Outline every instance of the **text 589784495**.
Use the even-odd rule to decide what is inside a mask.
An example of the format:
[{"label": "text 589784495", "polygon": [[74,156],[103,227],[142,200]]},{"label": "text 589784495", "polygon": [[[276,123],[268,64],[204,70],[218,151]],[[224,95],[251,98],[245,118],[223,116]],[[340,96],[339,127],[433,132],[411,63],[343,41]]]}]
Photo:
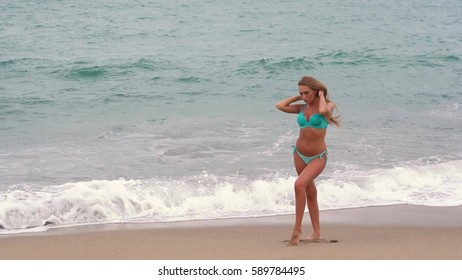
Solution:
[{"label": "text 589784495", "polygon": [[305,275],[305,268],[303,267],[282,267],[272,266],[270,267],[252,267],[252,275]]}]

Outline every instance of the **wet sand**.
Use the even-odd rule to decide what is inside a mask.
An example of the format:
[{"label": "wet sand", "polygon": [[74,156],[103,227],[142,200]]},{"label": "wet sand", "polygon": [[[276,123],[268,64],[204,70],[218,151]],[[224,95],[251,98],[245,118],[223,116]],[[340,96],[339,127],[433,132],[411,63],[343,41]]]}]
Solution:
[{"label": "wet sand", "polygon": [[[0,235],[0,259],[23,260],[42,259],[47,260],[67,259],[76,260],[145,260],[200,260],[204,259],[227,260],[259,259],[264,260],[308,259],[313,260],[401,260],[405,259],[418,260],[462,260],[462,251],[454,248],[462,248],[462,207],[433,207],[400,205],[326,211],[321,211],[322,240],[318,242],[302,242],[297,246],[290,246],[284,241],[290,237],[294,215],[257,218],[229,219],[148,224],[119,224],[97,225],[50,229],[46,232]],[[304,236],[308,236],[310,232],[309,216],[306,214],[304,222]]]}]

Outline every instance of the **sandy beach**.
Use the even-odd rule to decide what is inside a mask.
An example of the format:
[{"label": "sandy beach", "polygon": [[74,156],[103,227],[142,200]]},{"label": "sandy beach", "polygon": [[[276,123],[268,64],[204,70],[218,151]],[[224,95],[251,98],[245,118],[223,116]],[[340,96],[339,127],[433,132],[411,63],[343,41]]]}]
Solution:
[{"label": "sandy beach", "polygon": [[[322,233],[323,238],[320,242],[302,243],[298,246],[287,246],[286,240],[290,237],[293,215],[256,218],[213,220],[153,224],[117,224],[51,229],[45,232],[8,235],[0,235],[0,259],[21,260],[41,259],[48,260],[88,260],[120,260],[176,260],[228,259],[235,260],[249,259],[272,260],[300,259],[321,260],[376,260],[401,260],[405,259],[418,260],[462,260],[462,251],[453,248],[462,248],[462,207],[433,207],[401,205],[326,211],[321,212]],[[304,236],[310,235],[309,216],[305,215]]]}]

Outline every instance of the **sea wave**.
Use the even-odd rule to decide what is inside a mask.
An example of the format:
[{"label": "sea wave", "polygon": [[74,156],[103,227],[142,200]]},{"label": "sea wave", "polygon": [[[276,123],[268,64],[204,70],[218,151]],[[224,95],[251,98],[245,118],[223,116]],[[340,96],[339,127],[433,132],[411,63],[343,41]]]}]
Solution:
[{"label": "sea wave", "polygon": [[264,58],[257,60],[253,60],[245,63],[241,65],[237,71],[237,75],[245,75],[261,73],[265,73],[270,76],[282,73],[289,70],[303,71],[307,71],[314,68],[314,60],[307,57],[287,57],[282,59],[274,59]]},{"label": "sea wave", "polygon": [[[71,80],[90,79],[114,77],[118,77],[119,78],[128,75],[139,75],[145,72],[150,74],[165,71],[173,71],[179,69],[181,69],[168,60],[158,60],[147,58],[140,58],[136,60],[124,61],[117,60],[99,61],[82,61],[78,60],[70,63],[68,67],[65,67],[58,71],[52,72],[58,76],[62,75],[66,79]],[[55,61],[54,64],[58,65],[63,62]]]}]

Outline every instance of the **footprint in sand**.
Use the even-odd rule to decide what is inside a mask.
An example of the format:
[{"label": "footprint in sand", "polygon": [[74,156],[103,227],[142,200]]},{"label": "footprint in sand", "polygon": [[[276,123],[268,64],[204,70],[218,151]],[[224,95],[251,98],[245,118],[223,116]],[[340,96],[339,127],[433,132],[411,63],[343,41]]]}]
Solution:
[{"label": "footprint in sand", "polygon": [[[316,243],[338,243],[338,240],[326,239],[307,240],[303,240],[303,239],[299,241],[299,244],[303,244]],[[285,240],[282,242],[286,243],[289,243],[290,240]]]}]

